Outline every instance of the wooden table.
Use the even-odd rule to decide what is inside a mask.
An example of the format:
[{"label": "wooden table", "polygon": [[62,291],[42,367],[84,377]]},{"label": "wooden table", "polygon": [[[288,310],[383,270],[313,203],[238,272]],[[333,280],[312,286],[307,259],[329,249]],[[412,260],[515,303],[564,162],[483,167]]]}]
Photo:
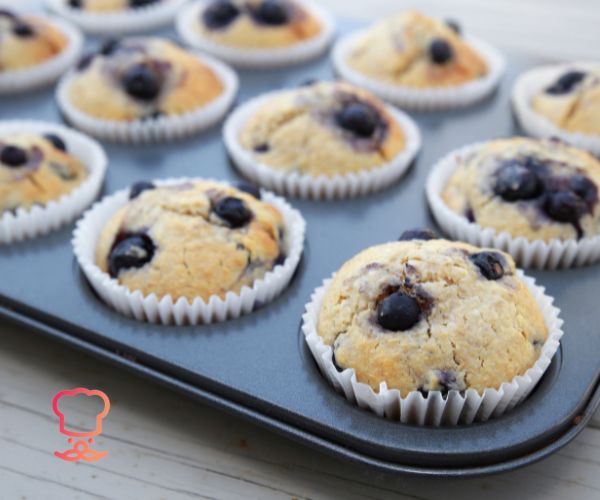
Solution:
[{"label": "wooden table", "polygon": [[[549,459],[519,471],[487,478],[468,480],[443,480],[384,477],[333,459],[223,413],[201,405],[88,356],[24,330],[0,322],[0,499],[76,498],[153,499],[192,498],[395,498],[422,499],[483,498],[489,500],[505,498],[600,499],[600,414],[576,440]],[[593,0],[552,1],[548,0],[454,0],[402,1],[402,6],[417,5],[460,20],[494,42],[528,50],[550,57],[598,57],[600,2]],[[65,448],[65,438],[59,434],[57,420],[51,411],[51,399],[57,391],[78,386],[104,389],[113,403],[101,437],[97,438],[96,449],[109,450],[109,457],[94,464],[62,462],[51,453]],[[346,15],[373,17],[397,9],[399,3],[391,0],[328,0],[321,2]],[[82,426],[94,416],[96,408],[68,407]]]}]

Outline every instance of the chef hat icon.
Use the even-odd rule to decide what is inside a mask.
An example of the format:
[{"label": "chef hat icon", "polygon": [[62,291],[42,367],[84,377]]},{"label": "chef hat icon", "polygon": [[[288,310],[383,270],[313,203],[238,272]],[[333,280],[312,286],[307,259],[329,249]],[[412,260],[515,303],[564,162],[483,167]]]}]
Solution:
[{"label": "chef hat icon", "polygon": [[[87,437],[99,435],[102,431],[102,422],[110,410],[110,401],[106,394],[99,390],[90,390],[86,388],[77,388],[70,390],[64,390],[57,393],[54,397],[52,403],[53,410],[59,419],[60,432],[65,435],[77,437]],[[103,403],[103,410],[96,415],[95,430],[85,432],[81,432],[68,429],[65,425],[65,416],[58,407],[59,401],[65,397],[70,397],[77,396],[80,395],[84,395],[90,397],[99,397]]]}]

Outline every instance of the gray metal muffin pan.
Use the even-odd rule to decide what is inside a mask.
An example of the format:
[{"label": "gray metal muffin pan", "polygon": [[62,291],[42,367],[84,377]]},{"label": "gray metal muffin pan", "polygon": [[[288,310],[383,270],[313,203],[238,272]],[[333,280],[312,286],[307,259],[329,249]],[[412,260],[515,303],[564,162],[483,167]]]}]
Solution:
[{"label": "gray metal muffin pan", "polygon": [[[319,373],[300,332],[301,315],[313,289],[355,253],[371,245],[393,240],[406,228],[433,226],[423,193],[427,173],[436,160],[450,150],[472,142],[519,133],[509,109],[510,87],[518,74],[542,61],[511,53],[508,72],[498,92],[478,105],[463,110],[413,115],[423,132],[423,150],[406,176],[388,190],[360,199],[328,202],[291,200],[307,219],[308,229],[304,257],[289,287],[274,302],[246,317],[218,324],[193,327],[168,327],[137,322],[121,316],[98,299],[78,268],[70,244],[73,225],[36,239],[0,247],[0,315],[154,380],[194,398],[247,419],[327,453],[391,473],[406,473],[435,476],[471,476],[505,471],[539,460],[565,445],[579,433],[600,403],[600,309],[597,304],[600,280],[600,265],[553,272],[531,272],[556,300],[566,324],[562,346],[534,393],[514,411],[488,422],[454,428],[415,427],[389,421],[357,407],[335,392]],[[179,142],[141,147],[105,144],[111,162],[103,193],[111,193],[138,180],[180,176],[195,176],[239,180],[240,176],[229,162],[217,126],[203,135]],[[319,61],[286,70],[241,71],[240,103],[266,90],[297,85],[310,78],[328,79],[334,75],[326,57]],[[0,98],[0,119],[37,119],[62,122],[50,89],[30,94]],[[354,23],[343,22],[340,31],[345,32],[357,27]]]}]

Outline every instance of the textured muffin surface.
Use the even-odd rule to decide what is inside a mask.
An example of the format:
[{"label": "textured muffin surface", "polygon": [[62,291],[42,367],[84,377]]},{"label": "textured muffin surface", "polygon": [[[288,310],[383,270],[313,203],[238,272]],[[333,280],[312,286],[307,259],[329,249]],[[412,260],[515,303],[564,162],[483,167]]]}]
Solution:
[{"label": "textured muffin surface", "polygon": [[252,153],[258,162],[278,170],[316,176],[323,175],[329,177],[375,168],[391,161],[405,148],[405,138],[401,127],[379,99],[366,91],[345,83],[322,82],[275,94],[261,105],[244,125],[240,133],[240,144]]},{"label": "textured muffin surface", "polygon": [[290,46],[313,38],[320,34],[323,28],[320,21],[307,9],[299,2],[288,0],[212,0],[203,8],[195,26],[199,35],[214,43],[241,49],[264,49]]},{"label": "textured muffin surface", "polygon": [[14,211],[19,208],[26,209],[36,205],[45,206],[49,201],[56,200],[69,193],[83,182],[88,176],[87,169],[80,160],[69,154],[68,149],[63,150],[64,142],[57,136],[53,136],[56,144],[49,139],[39,135],[27,133],[0,136],[0,215],[6,211]]},{"label": "textured muffin surface", "polygon": [[485,76],[487,72],[487,65],[478,52],[462,39],[459,33],[444,22],[413,11],[409,11],[381,21],[374,25],[361,37],[350,51],[346,63],[357,72],[381,82],[400,86],[420,88],[457,86]]},{"label": "textured muffin surface", "polygon": [[223,85],[218,76],[195,56],[169,41],[157,38],[135,38],[106,42],[97,54],[85,56],[81,61],[68,89],[70,103],[81,111],[96,118],[121,121],[129,121],[141,119],[152,119],[162,116],[180,115],[204,106],[218,97],[223,91]]},{"label": "textured muffin surface", "polygon": [[449,208],[486,228],[492,228],[500,232],[505,231],[514,236],[522,236],[530,240],[575,239],[600,235],[600,210],[598,206],[598,187],[600,183],[600,162],[587,152],[568,146],[558,141],[521,138],[513,138],[490,142],[459,160],[459,164],[443,190],[442,197]]},{"label": "textured muffin surface", "polygon": [[5,71],[22,69],[32,67],[56,56],[62,52],[68,43],[65,34],[44,18],[33,16],[19,16],[7,10],[0,9],[0,74]]},{"label": "textured muffin surface", "polygon": [[285,259],[286,234],[282,215],[275,207],[233,187],[207,181],[196,181],[144,190],[132,189],[133,199],[114,214],[102,230],[97,244],[96,264],[129,289],[142,291],[145,295],[153,293],[160,297],[170,294],[175,300],[182,296],[192,300],[197,297],[207,300],[212,295],[223,297],[228,291],[239,292],[244,285],[250,286]]},{"label": "textured muffin surface", "polygon": [[535,111],[548,119],[560,128],[570,132],[600,135],[600,65],[594,68],[565,70],[556,80],[532,98],[532,106]]},{"label": "textured muffin surface", "polygon": [[336,274],[324,297],[318,320],[318,333],[326,344],[333,347],[334,361],[339,369],[355,368],[358,381],[378,390],[381,382],[386,382],[389,388],[398,389],[404,397],[411,391],[438,391],[496,388],[533,366],[548,335],[547,328],[537,302],[515,272],[515,266],[510,256],[499,252],[443,240],[393,242],[369,248],[346,262]]}]

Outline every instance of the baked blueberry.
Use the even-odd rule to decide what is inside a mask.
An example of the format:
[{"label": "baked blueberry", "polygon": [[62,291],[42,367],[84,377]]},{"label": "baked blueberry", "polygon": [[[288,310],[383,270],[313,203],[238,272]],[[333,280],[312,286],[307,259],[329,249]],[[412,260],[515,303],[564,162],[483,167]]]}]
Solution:
[{"label": "baked blueberry", "polygon": [[577,223],[585,208],[583,200],[575,193],[570,190],[563,190],[549,193],[546,199],[544,207],[545,211],[549,217],[559,222]]},{"label": "baked blueberry", "polygon": [[142,192],[155,189],[156,186],[151,182],[147,181],[140,181],[133,184],[130,188],[129,199],[131,200],[137,198]]},{"label": "baked blueberry", "polygon": [[320,82],[319,81],[317,78],[309,78],[300,83],[301,88],[302,87],[306,87],[314,85]]},{"label": "baked blueberry", "polygon": [[274,26],[286,24],[289,19],[288,9],[284,3],[278,0],[263,0],[254,11],[253,14],[254,18],[259,22]]},{"label": "baked blueberry", "polygon": [[67,148],[65,143],[62,138],[61,138],[57,135],[52,133],[48,133],[43,135],[43,137],[51,143],[54,147],[55,148],[64,152],[66,152]]},{"label": "baked blueberry", "polygon": [[453,57],[453,50],[450,44],[446,41],[440,38],[438,38],[433,40],[429,48],[430,57],[432,61],[436,64],[444,64],[450,61]]},{"label": "baked blueberry", "polygon": [[571,190],[588,204],[592,204],[596,202],[598,197],[597,187],[590,179],[585,176],[581,175],[575,175],[570,178],[569,182],[569,186]]},{"label": "baked blueberry", "polygon": [[28,159],[26,151],[18,146],[8,145],[3,148],[0,154],[0,162],[5,165],[11,167],[18,167],[22,166],[27,163]]},{"label": "baked blueberry", "polygon": [[108,267],[110,276],[116,278],[119,274],[121,270],[141,267],[153,259],[155,251],[155,245],[149,236],[143,233],[135,234],[125,234],[119,235],[108,256]]},{"label": "baked blueberry", "polygon": [[107,56],[111,55],[115,52],[118,47],[119,43],[119,39],[107,39],[101,46],[99,51],[101,55]]},{"label": "baked blueberry", "polygon": [[225,27],[234,21],[240,12],[236,5],[227,0],[216,0],[209,5],[204,11],[202,15],[204,23],[208,28],[215,29],[219,29]]},{"label": "baked blueberry", "polygon": [[93,60],[96,54],[90,53],[81,57],[76,66],[76,70],[82,71],[89,67]]},{"label": "baked blueberry", "polygon": [[415,229],[410,229],[403,232],[399,238],[399,241],[426,240],[439,239],[439,236],[433,230],[425,228],[419,228]]},{"label": "baked blueberry", "polygon": [[247,193],[260,200],[261,199],[261,195],[260,188],[256,185],[243,182],[238,182],[235,187],[239,190]]},{"label": "baked blueberry", "polygon": [[13,29],[14,34],[20,37],[25,38],[32,37],[35,33],[33,28],[28,24],[24,22],[19,21],[14,24]]},{"label": "baked blueberry", "polygon": [[69,0],[68,3],[68,4],[71,8],[80,9],[83,7],[83,0]]},{"label": "baked blueberry", "polygon": [[586,73],[579,71],[571,71],[562,75],[556,82],[546,89],[546,92],[550,94],[564,94],[569,92],[579,83],[586,77]]},{"label": "baked blueberry", "polygon": [[156,3],[160,1],[161,0],[129,0],[129,4],[131,8],[136,8],[148,6]]},{"label": "baked blueberry", "polygon": [[484,277],[489,280],[498,280],[504,276],[504,259],[500,253],[489,251],[487,252],[482,252],[470,255],[469,258],[473,264],[477,266]]},{"label": "baked blueberry", "polygon": [[235,197],[226,197],[221,199],[214,205],[213,210],[217,216],[227,222],[230,227],[237,228],[244,226],[252,219],[252,212],[247,207],[243,200]]},{"label": "baked blueberry", "polygon": [[266,143],[262,143],[257,145],[253,148],[255,152],[260,153],[265,153],[269,151],[270,150],[270,146]]},{"label": "baked blueberry", "polygon": [[341,110],[337,115],[337,122],[340,127],[348,131],[361,138],[370,138],[374,133],[378,124],[378,113],[369,105],[361,103],[351,103]]},{"label": "baked blueberry", "polygon": [[532,169],[522,165],[517,162],[512,162],[502,167],[497,171],[495,180],[494,189],[495,194],[507,201],[512,201],[532,199],[538,197],[544,188],[536,172]]},{"label": "baked blueberry", "polygon": [[461,35],[462,31],[460,24],[456,21],[452,19],[447,19],[446,22],[447,26],[451,28],[457,35]]},{"label": "baked blueberry", "polygon": [[388,296],[379,303],[377,314],[377,321],[383,328],[392,331],[404,331],[410,329],[420,320],[421,314],[421,309],[416,299],[408,295],[398,291]]},{"label": "baked blueberry", "polygon": [[160,83],[156,73],[146,66],[141,64],[130,67],[125,73],[122,80],[126,91],[129,95],[136,99],[144,101],[150,101],[156,98],[160,91]]}]

